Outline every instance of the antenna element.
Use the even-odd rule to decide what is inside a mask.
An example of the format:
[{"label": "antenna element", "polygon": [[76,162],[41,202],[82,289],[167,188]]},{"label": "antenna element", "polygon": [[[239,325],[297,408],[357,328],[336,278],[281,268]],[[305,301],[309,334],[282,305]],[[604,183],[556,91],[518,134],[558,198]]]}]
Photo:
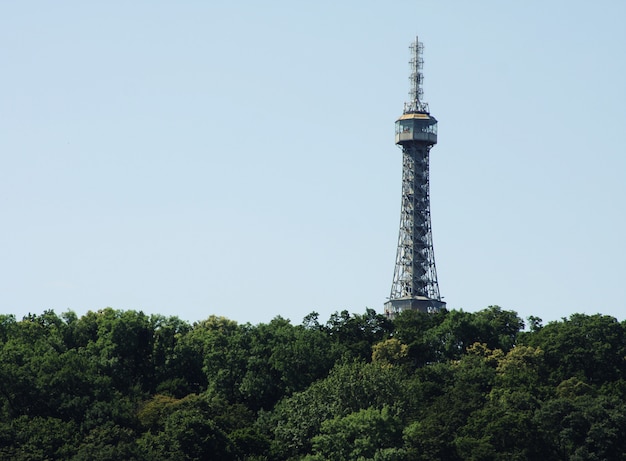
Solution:
[{"label": "antenna element", "polygon": [[419,41],[417,35],[415,41],[411,43],[409,48],[411,54],[411,58],[409,62],[410,66],[410,74],[409,78],[410,82],[409,101],[404,104],[404,114],[410,113],[421,112],[429,113],[429,109],[428,104],[422,101],[423,93],[422,82],[423,84],[423,75],[421,71],[423,67],[423,43]]}]

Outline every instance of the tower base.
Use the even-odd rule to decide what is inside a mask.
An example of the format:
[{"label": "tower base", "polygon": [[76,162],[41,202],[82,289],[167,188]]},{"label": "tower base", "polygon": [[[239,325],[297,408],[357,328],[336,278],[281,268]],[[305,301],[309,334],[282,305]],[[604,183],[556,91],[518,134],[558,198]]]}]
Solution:
[{"label": "tower base", "polygon": [[388,300],[384,305],[384,312],[387,317],[393,319],[396,315],[405,310],[415,310],[426,313],[434,313],[445,307],[446,303],[442,301],[421,296],[415,297],[407,297]]}]

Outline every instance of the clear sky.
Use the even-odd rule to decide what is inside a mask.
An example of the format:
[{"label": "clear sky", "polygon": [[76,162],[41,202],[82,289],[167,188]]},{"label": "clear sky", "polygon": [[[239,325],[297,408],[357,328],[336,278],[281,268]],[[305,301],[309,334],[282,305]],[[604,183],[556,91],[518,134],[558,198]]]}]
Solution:
[{"label": "clear sky", "polygon": [[441,292],[450,308],[473,312],[495,304],[524,316],[535,315],[547,322],[578,313],[601,313],[626,318],[626,1],[314,1],[134,1],[3,1],[0,10],[0,314],[74,310],[79,315],[108,306],[199,320],[214,314],[256,324],[280,315],[298,323],[313,310],[325,321],[337,309],[361,313],[369,306],[380,312],[391,289],[400,212],[401,151],[393,143],[394,123],[408,97],[408,46],[417,34],[424,45],[424,97],[439,122],[439,143],[431,152],[431,207],[435,254]]}]

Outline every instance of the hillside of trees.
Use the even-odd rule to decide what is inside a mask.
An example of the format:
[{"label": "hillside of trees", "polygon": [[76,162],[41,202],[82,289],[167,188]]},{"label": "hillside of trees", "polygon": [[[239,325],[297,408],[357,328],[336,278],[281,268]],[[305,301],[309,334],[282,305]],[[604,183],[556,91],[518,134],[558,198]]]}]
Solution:
[{"label": "hillside of trees", "polygon": [[515,312],[492,306],[476,313],[452,310],[433,314],[405,312],[392,321],[368,309],[364,314],[336,313],[324,322],[313,312],[298,325],[279,317],[266,324],[241,324],[215,315],[191,325],[181,319],[108,308],[79,317],[73,311],[58,315],[52,311],[18,320],[8,314],[0,316],[0,460],[377,460],[626,460],[626,324],[608,316],[579,314],[543,325],[540,318],[520,319]]}]

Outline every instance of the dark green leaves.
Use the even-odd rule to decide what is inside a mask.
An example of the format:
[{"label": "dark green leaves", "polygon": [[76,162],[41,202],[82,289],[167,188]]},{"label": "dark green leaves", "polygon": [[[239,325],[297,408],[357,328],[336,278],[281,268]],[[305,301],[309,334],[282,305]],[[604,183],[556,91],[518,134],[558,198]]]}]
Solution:
[{"label": "dark green leaves", "polygon": [[440,460],[545,460],[624,459],[626,434],[626,325],[610,317],[578,315],[545,325],[536,317],[530,318],[530,331],[521,332],[524,325],[515,312],[493,306],[474,313],[444,310],[436,314],[404,312],[392,322],[369,308],[364,314],[336,313],[324,324],[312,313],[298,326],[279,316],[267,324],[249,325],[214,316],[192,325],[176,318],[108,308],[79,317],[70,311],[58,317],[52,310],[17,321],[12,316],[0,316],[0,459],[23,460],[269,460],[373,460],[377,461]]}]

